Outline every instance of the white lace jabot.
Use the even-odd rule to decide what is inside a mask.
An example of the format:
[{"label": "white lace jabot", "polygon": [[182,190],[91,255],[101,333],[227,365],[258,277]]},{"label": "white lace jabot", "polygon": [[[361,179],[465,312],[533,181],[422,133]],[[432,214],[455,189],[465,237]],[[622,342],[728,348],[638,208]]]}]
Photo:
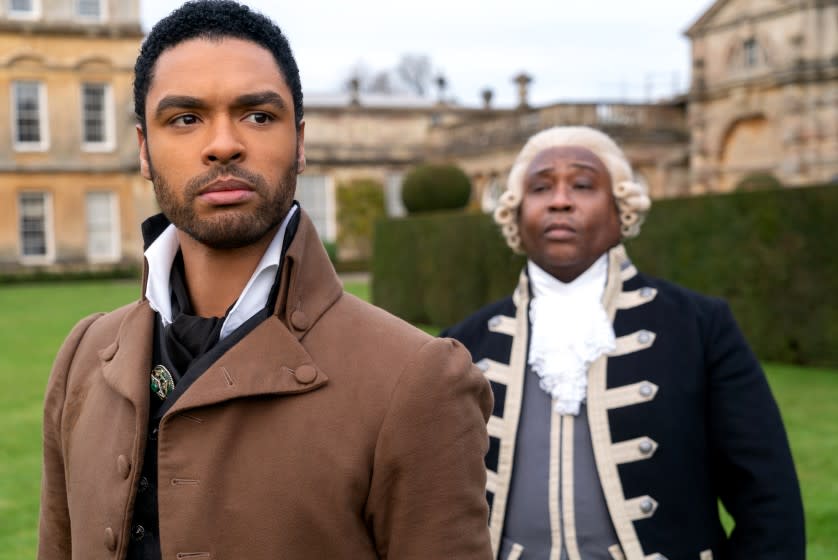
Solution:
[{"label": "white lace jabot", "polygon": [[563,283],[530,261],[527,266],[533,294],[529,313],[532,326],[528,363],[540,378],[540,387],[552,396],[555,410],[560,414],[578,415],[580,407],[586,396],[588,367],[601,355],[616,349],[616,342],[613,328],[601,303],[607,277],[608,262],[606,253],[581,275],[570,283]]}]

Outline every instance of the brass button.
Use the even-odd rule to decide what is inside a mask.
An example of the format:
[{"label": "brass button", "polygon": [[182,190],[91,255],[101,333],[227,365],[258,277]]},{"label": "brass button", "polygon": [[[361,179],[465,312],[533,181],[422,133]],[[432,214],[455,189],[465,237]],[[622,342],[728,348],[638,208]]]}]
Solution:
[{"label": "brass button", "polygon": [[292,324],[296,329],[301,330],[305,330],[311,325],[307,316],[303,311],[299,310],[295,310],[291,315],[290,319]]},{"label": "brass button", "polygon": [[111,527],[105,528],[104,537],[104,543],[106,548],[112,552],[116,550],[117,544],[116,537]]},{"label": "brass button", "polygon": [[298,382],[305,385],[312,383],[315,379],[317,375],[316,369],[312,366],[307,364],[298,367],[297,369],[293,371],[293,375]]},{"label": "brass button", "polygon": [[131,466],[129,461],[125,455],[119,455],[117,459],[117,468],[119,473],[122,478],[127,479],[129,475],[131,470]]}]

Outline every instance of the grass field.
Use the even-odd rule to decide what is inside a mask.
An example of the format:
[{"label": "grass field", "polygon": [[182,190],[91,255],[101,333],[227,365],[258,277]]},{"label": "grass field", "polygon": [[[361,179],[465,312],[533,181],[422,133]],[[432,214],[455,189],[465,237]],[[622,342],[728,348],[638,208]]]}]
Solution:
[{"label": "grass field", "polygon": [[[0,286],[0,386],[4,387],[0,394],[0,560],[22,560],[34,558],[40,476],[40,447],[41,401],[48,373],[57,348],[75,322],[89,313],[112,309],[139,297],[137,282],[95,282],[31,284]],[[838,455],[838,371],[767,364],[766,370],[785,419],[802,485],[807,518],[808,560],[833,560],[838,558]],[[347,283],[347,289],[362,298],[368,298],[368,287],[364,282]]]}]

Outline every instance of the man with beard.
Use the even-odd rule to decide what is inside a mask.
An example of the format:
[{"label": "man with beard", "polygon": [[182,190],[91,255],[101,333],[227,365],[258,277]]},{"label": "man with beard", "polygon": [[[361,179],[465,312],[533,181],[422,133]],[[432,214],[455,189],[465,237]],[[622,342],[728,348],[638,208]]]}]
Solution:
[{"label": "man with beard", "polygon": [[68,337],[57,355],[46,393],[39,558],[197,559],[428,558],[487,559],[490,553],[482,459],[488,447],[486,423],[492,404],[491,390],[459,342],[436,339],[344,292],[309,218],[293,199],[297,174],[305,169],[303,107],[298,69],[285,37],[270,20],[230,0],[188,2],[154,27],[142,47],[135,68],[135,106],[142,175],[152,181],[162,213],[142,224],[146,245],[142,298],[138,302],[81,320]]}]

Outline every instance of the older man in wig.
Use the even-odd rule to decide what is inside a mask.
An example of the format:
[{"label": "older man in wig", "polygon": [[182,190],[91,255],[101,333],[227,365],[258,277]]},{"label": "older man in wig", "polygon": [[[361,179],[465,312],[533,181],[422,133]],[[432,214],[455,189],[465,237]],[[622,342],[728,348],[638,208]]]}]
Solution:
[{"label": "older man in wig", "polygon": [[[724,302],[637,272],[620,241],[637,235],[651,204],[644,186],[634,180],[630,164],[617,144],[602,132],[586,127],[556,127],[538,133],[527,142],[515,161],[495,215],[510,248],[529,257],[515,292],[442,333],[463,341],[493,386],[495,397],[487,465],[491,536],[497,559],[644,560],[804,559],[804,523],[799,487],[783,424],[763,372]],[[719,519],[719,500],[734,519],[734,529],[727,535]]]}]

